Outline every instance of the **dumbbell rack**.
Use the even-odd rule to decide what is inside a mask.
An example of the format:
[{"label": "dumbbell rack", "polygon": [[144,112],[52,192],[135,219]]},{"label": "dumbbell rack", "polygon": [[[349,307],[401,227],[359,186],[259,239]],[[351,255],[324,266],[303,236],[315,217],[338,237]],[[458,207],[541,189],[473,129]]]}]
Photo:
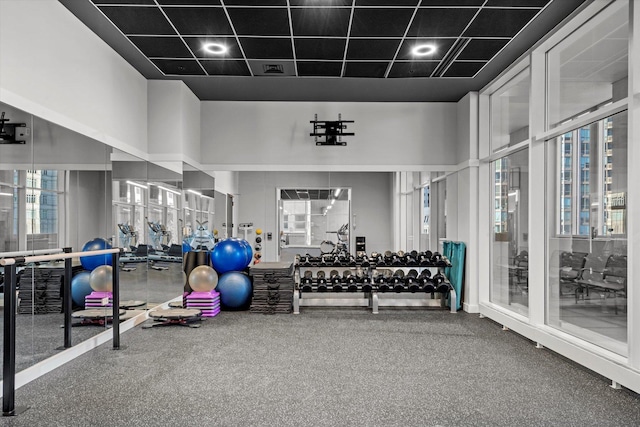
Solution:
[{"label": "dumbbell rack", "polygon": [[[322,257],[296,256],[294,274],[295,289],[294,294],[294,314],[300,314],[299,307],[366,307],[371,309],[373,314],[378,314],[380,307],[437,307],[446,308],[448,298],[451,312],[455,313],[457,305],[457,294],[443,273],[443,268],[452,266],[446,258],[418,263],[412,258],[409,262],[404,258],[393,255],[386,257],[381,256],[376,259],[347,257],[342,258],[327,256]],[[440,279],[440,284],[431,280],[407,279],[411,270],[419,277],[426,269],[430,277]],[[320,272],[325,272],[326,283],[322,283]],[[339,274],[334,276],[330,274],[332,270]],[[344,273],[351,273],[347,278]],[[439,285],[441,292],[436,291]]]}]

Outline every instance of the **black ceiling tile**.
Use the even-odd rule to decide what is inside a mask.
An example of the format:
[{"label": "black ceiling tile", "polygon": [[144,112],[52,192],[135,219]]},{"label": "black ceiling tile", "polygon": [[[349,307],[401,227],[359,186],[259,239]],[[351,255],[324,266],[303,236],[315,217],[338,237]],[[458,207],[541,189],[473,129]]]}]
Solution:
[{"label": "black ceiling tile", "polygon": [[484,6],[505,7],[543,7],[552,0],[488,0],[487,4]]},{"label": "black ceiling tile", "polygon": [[348,44],[347,55],[347,60],[375,60],[380,59],[389,61],[393,60],[401,39],[350,39]]},{"label": "black ceiling tile", "polygon": [[164,74],[171,75],[206,75],[196,60],[179,60],[157,59],[153,59],[152,61]]},{"label": "black ceiling tile", "polygon": [[242,35],[279,36],[286,36],[290,35],[290,31],[288,13],[286,8],[228,8],[227,10],[237,34]]},{"label": "black ceiling tile", "polygon": [[407,35],[418,37],[458,37],[469,23],[478,10],[474,8],[420,8],[417,12]]},{"label": "black ceiling tile", "polygon": [[379,78],[384,77],[384,75],[388,66],[388,62],[347,62],[346,68],[344,76],[347,77],[356,77]]},{"label": "black ceiling tile", "polygon": [[158,7],[139,7],[135,6],[129,7],[104,6],[99,9],[125,34],[148,34],[175,35],[175,32]]},{"label": "black ceiling tile", "polygon": [[136,4],[155,5],[155,4],[154,0],[90,0],[95,4]]},{"label": "black ceiling tile", "polygon": [[245,37],[239,39],[246,57],[246,58],[257,59],[293,59],[292,47],[290,38],[243,38]]},{"label": "black ceiling tile", "polygon": [[218,0],[186,0],[188,1],[182,0],[157,0],[161,6],[166,5],[174,5],[181,6],[192,5],[215,6],[220,6],[222,3]]},{"label": "black ceiling tile", "polygon": [[355,7],[364,6],[387,6],[391,7],[396,6],[415,6],[418,4],[418,0],[356,0]]},{"label": "black ceiling tile", "polygon": [[[453,45],[456,39],[419,39],[405,39],[403,43],[397,58],[400,59],[415,60],[413,59],[422,60],[438,60],[442,59]],[[427,55],[415,58],[411,51],[415,47],[421,45],[425,45],[427,44],[434,45],[436,49],[432,55]]]},{"label": "black ceiling tile", "polygon": [[231,35],[234,34],[222,7],[165,7],[163,9],[180,34],[187,35]]},{"label": "black ceiling tile", "polygon": [[[313,0],[313,6],[352,6],[352,0]],[[310,6],[310,0],[290,0],[290,6]]]},{"label": "black ceiling tile", "polygon": [[250,72],[245,61],[241,60],[200,60],[201,64],[206,70],[209,75],[226,75],[249,76]]},{"label": "black ceiling tile", "polygon": [[[242,58],[242,53],[236,40],[235,37],[184,37],[184,40],[197,58],[218,58],[222,57],[227,58]],[[217,43],[226,46],[228,50],[224,55],[214,54],[207,52],[204,48],[204,43]]]},{"label": "black ceiling tile", "polygon": [[464,62],[454,61],[446,71],[443,75],[443,77],[473,77],[487,62]]},{"label": "black ceiling tile", "polygon": [[296,58],[299,59],[337,60],[343,60],[344,54],[346,39],[320,38],[295,38],[294,40],[296,52]]},{"label": "black ceiling tile", "polygon": [[505,46],[510,40],[508,39],[471,39],[462,52],[458,55],[457,59],[462,60],[489,60]]},{"label": "black ceiling tile", "polygon": [[287,7],[287,0],[225,0],[225,5],[228,6],[280,6]]},{"label": "black ceiling tile", "polygon": [[407,26],[415,9],[406,8],[402,9],[386,8],[356,8],[353,15],[351,33],[351,37],[403,37]]},{"label": "black ceiling tile", "polygon": [[129,38],[140,50],[145,56],[150,57],[177,58],[191,58],[192,56],[189,50],[182,41],[180,37],[167,37],[163,36],[159,37],[139,36],[130,36]]},{"label": "black ceiling tile", "polygon": [[341,74],[342,66],[342,62],[338,62],[300,61],[297,64],[298,75],[303,76],[324,76],[339,77]]},{"label": "black ceiling tile", "polygon": [[422,61],[413,61],[411,62],[395,62],[391,69],[388,77],[396,78],[419,77],[429,77],[438,65],[437,61],[428,62]]},{"label": "black ceiling tile", "polygon": [[348,29],[351,9],[347,8],[295,8],[291,9],[294,36],[325,36],[346,37]]},{"label": "black ceiling tile", "polygon": [[482,6],[485,0],[423,0],[420,6],[441,6],[448,7],[469,6]]},{"label": "black ceiling tile", "polygon": [[535,9],[482,9],[464,34],[464,37],[512,37],[518,33],[540,10]]}]

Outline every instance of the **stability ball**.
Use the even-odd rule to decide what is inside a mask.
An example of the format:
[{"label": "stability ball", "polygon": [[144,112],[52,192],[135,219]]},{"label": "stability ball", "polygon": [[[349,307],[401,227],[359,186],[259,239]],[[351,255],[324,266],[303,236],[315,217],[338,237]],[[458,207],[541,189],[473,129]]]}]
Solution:
[{"label": "stability ball", "polygon": [[238,239],[238,240],[240,244],[242,248],[243,246],[245,253],[246,265],[249,265],[252,260],[253,254],[252,248],[250,243],[245,240],[241,239]]},{"label": "stability ball", "polygon": [[220,275],[216,289],[220,294],[220,298],[222,305],[231,308],[240,308],[246,306],[250,301],[252,294],[252,286],[250,278],[244,273],[234,271]]},{"label": "stability ball", "polygon": [[96,268],[91,272],[90,277],[90,285],[93,290],[97,292],[112,292],[112,287],[113,273],[111,265],[103,265]]},{"label": "stability ball", "polygon": [[84,307],[85,303],[85,297],[92,293],[92,289],[90,283],[90,272],[86,271],[82,271],[72,277],[71,284],[71,294],[73,302],[77,305]]},{"label": "stability ball", "polygon": [[[91,271],[102,265],[111,265],[112,261],[112,254],[103,254],[105,255],[82,256],[79,258],[84,269]],[[82,252],[109,249],[113,247],[104,239],[100,238],[96,238],[84,244]]]},{"label": "stability ball", "polygon": [[215,270],[211,267],[207,265],[199,265],[192,270],[189,275],[188,280],[190,286],[193,291],[202,292],[209,292],[215,289],[218,283],[218,276]]},{"label": "stability ball", "polygon": [[237,239],[228,238],[220,241],[214,246],[211,252],[211,260],[214,268],[218,274],[221,274],[232,271],[240,271],[246,268],[250,261],[246,257],[246,250],[243,244]]}]

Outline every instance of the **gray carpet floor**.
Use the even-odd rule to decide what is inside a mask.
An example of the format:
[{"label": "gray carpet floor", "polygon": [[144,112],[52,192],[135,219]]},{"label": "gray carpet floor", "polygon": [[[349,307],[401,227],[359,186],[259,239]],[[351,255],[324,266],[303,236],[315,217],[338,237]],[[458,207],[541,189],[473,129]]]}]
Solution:
[{"label": "gray carpet floor", "polygon": [[640,396],[629,391],[611,389],[607,380],[547,350],[535,348],[531,342],[478,315],[430,310],[381,311],[377,316],[366,311],[307,309],[300,315],[265,315],[226,311],[195,329],[174,326],[148,329],[137,328],[122,335],[123,350],[113,351],[109,342],[17,390],[15,404],[31,406],[28,411],[16,417],[0,419],[0,425],[17,426],[460,426],[637,426],[640,422]]}]

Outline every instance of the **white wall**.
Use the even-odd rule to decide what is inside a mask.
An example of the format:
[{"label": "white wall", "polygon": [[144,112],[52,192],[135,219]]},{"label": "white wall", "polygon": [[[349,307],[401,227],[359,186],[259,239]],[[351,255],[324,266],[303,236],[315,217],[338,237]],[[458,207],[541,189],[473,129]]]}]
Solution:
[{"label": "white wall", "polygon": [[[239,192],[235,205],[238,223],[254,223],[254,230],[260,228],[264,231],[263,260],[272,261],[277,260],[278,231],[276,197],[278,188],[311,188],[350,187],[352,191],[352,216],[351,232],[353,236],[366,236],[366,252],[377,251],[382,252],[391,248],[392,244],[391,181],[391,173],[335,173],[311,172],[239,172]],[[266,232],[273,232],[273,240],[266,241]],[[252,243],[255,236],[252,232],[248,237]]]},{"label": "white wall", "polygon": [[201,144],[200,131],[200,101],[182,81],[172,81],[150,80],[148,84],[148,134],[149,140],[148,149],[151,160],[162,161],[185,161],[191,164],[198,163],[200,159],[200,148]]},{"label": "white wall", "polygon": [[223,193],[232,194],[237,194],[239,190],[238,189],[238,172],[224,171],[221,171],[212,173],[215,179],[215,189]]},{"label": "white wall", "polygon": [[2,43],[0,58],[0,101],[8,104],[122,150],[145,158],[147,150],[147,80],[58,2],[49,0],[1,0],[0,5],[0,39]]},{"label": "white wall", "polygon": [[[340,103],[318,102],[238,102],[208,101],[202,103],[202,163],[210,170],[329,170],[333,171],[372,170],[376,171],[421,170],[427,165],[456,165],[456,138],[457,128],[455,103]],[[348,125],[347,132],[354,132],[356,136],[344,137],[347,147],[324,147],[315,145],[314,138],[310,136],[314,114],[318,114],[318,120],[337,120],[339,112],[344,120],[355,120]]]},{"label": "white wall", "polygon": [[470,128],[472,119],[470,109],[472,104],[477,97],[474,93],[469,93],[457,102],[457,124],[458,126],[457,141],[456,148],[457,146],[456,156],[457,163],[461,163],[467,161],[471,158],[471,148],[470,144],[471,132]]},{"label": "white wall", "polygon": [[67,238],[64,244],[71,247],[75,250],[81,250],[83,245],[90,240],[97,237],[108,239],[115,233],[112,227],[111,176],[110,172],[90,171],[70,171],[69,176],[69,187],[66,218],[60,220],[66,220]]}]

